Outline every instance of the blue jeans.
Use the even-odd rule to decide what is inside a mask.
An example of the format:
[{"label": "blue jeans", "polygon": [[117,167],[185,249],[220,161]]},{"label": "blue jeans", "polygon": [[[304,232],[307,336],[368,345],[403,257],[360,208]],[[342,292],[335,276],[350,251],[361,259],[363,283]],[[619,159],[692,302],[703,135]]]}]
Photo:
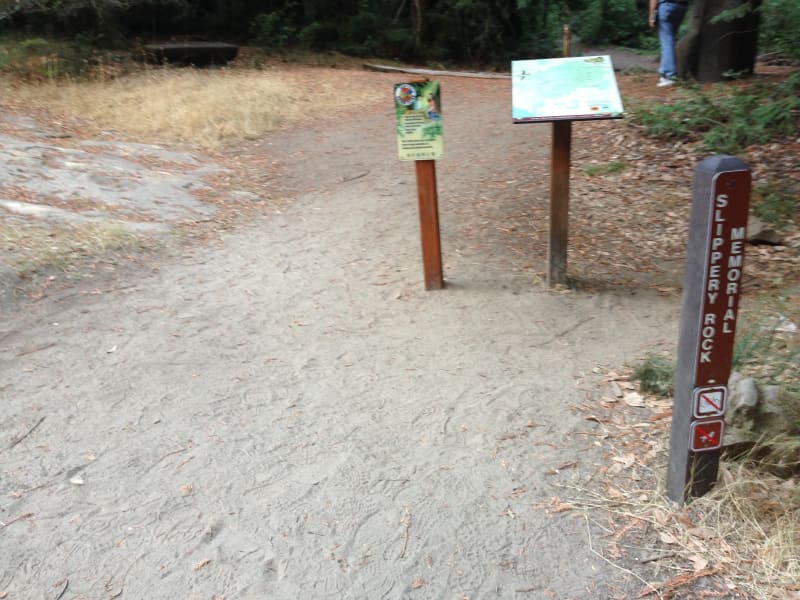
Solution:
[{"label": "blue jeans", "polygon": [[681,4],[661,1],[657,7],[657,23],[661,54],[659,68],[660,76],[667,78],[673,78],[677,75],[676,70],[675,45],[677,33],[681,23],[687,11],[687,4]]}]

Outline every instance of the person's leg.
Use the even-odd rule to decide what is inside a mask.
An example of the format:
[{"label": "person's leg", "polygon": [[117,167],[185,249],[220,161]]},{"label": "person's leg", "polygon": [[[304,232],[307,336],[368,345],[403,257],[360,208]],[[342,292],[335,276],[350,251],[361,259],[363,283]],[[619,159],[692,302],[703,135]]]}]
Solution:
[{"label": "person's leg", "polygon": [[674,10],[678,5],[663,2],[658,5],[658,31],[661,55],[660,57],[659,72],[663,78],[671,79],[676,75],[675,52],[675,35],[677,28],[674,24]]}]

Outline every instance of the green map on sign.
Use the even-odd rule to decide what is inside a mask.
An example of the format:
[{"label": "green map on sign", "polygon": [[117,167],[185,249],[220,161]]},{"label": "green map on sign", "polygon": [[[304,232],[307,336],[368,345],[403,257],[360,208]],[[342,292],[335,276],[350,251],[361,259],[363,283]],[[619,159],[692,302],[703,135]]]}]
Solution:
[{"label": "green map on sign", "polygon": [[624,113],[610,57],[605,56],[512,61],[512,118],[515,123],[525,122],[620,118]]}]

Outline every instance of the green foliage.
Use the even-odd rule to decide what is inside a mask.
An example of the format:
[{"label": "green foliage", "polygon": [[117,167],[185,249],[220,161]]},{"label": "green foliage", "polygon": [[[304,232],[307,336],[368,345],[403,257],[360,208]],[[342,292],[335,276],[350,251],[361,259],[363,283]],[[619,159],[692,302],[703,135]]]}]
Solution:
[{"label": "green foliage", "polygon": [[[570,24],[574,44],[617,44],[657,51],[657,38],[647,27],[647,0],[427,0],[423,2],[387,0],[245,0],[190,2],[186,0],[0,0],[0,28],[26,31],[28,35],[84,36],[84,41],[106,46],[126,37],[165,39],[172,36],[191,36],[202,39],[246,43],[272,50],[302,49],[337,50],[356,55],[375,55],[422,62],[506,66],[512,58],[539,58],[561,56],[561,30],[564,23]],[[800,58],[800,3],[795,0],[762,0],[761,50],[779,51]],[[723,16],[735,16],[735,11],[726,11]]]},{"label": "green foliage", "polygon": [[673,138],[690,141],[700,141],[699,148],[704,152],[735,154],[747,146],[766,143],[771,140],[798,134],[798,112],[800,108],[800,72],[793,74],[780,84],[757,84],[733,88],[724,85],[716,86],[706,93],[697,87],[687,86],[683,97],[670,104],[644,105],[633,110],[633,119],[643,125],[648,135],[661,138]]},{"label": "green foliage", "polygon": [[8,73],[23,79],[34,80],[51,80],[71,76],[80,78],[96,62],[94,51],[87,46],[73,42],[46,39],[37,37],[20,39],[10,36],[0,39],[0,71]]},{"label": "green foliage", "polygon": [[[648,30],[647,26],[646,9],[643,11],[638,8],[636,0],[588,0],[586,6],[577,13],[577,21],[574,28],[582,41],[586,43],[597,44],[604,44],[609,43],[633,46],[637,46]],[[647,39],[652,39],[652,34],[647,34]]]},{"label": "green foliage", "polygon": [[759,34],[759,47],[762,52],[780,52],[793,59],[800,61],[800,3],[796,0],[764,0],[761,9],[761,22]]},{"label": "green foliage", "polygon": [[604,164],[587,166],[584,170],[590,176],[597,176],[611,174],[619,172],[625,169],[628,165],[624,162],[613,162]]},{"label": "green foliage", "polygon": [[780,330],[785,323],[785,317],[777,315],[755,317],[738,323],[732,361],[733,368],[742,372],[757,366],[758,376],[765,384],[784,384],[789,379],[796,378],[800,367],[800,344],[790,344]]},{"label": "green foliage", "polygon": [[800,209],[800,186],[787,182],[775,183],[774,181],[755,186],[752,208],[755,214],[764,221],[780,229],[792,222]]},{"label": "green foliage", "polygon": [[526,15],[534,25],[523,32],[522,39],[523,46],[527,51],[526,58],[544,58],[562,56],[562,32],[563,24],[569,22],[569,14],[565,3],[554,1],[545,1],[542,6],[534,9],[536,16]]},{"label": "green foliage", "polygon": [[668,397],[672,395],[674,391],[674,383],[676,368],[675,362],[664,356],[656,355],[652,355],[647,357],[643,363],[634,369],[632,376],[633,379],[640,382],[640,386],[643,391],[655,394],[662,397]]},{"label": "green foliage", "polygon": [[336,26],[330,23],[323,23],[316,21],[303,28],[300,32],[298,38],[303,43],[311,49],[316,51],[328,49],[338,40],[338,30]]},{"label": "green foliage", "polygon": [[[799,290],[795,289],[757,311],[755,316],[740,321],[737,327],[733,356],[733,368],[740,372],[753,377],[761,384],[781,386],[781,393],[778,399],[787,419],[785,425],[796,434],[800,431],[800,342],[795,334],[782,332],[792,323],[792,319],[797,320],[796,297]],[[761,440],[758,446],[768,448],[773,455],[778,447],[769,440]],[[796,462],[800,457],[800,445],[796,438],[792,447]]]},{"label": "green foliage", "polygon": [[285,22],[285,17],[281,10],[270,13],[256,15],[251,27],[252,33],[252,43],[257,46],[270,48],[282,47],[297,37],[297,30]]},{"label": "green foliage", "polygon": [[735,21],[743,18],[747,16],[755,10],[749,1],[749,0],[733,8],[724,10],[710,19],[710,23],[715,24]]}]

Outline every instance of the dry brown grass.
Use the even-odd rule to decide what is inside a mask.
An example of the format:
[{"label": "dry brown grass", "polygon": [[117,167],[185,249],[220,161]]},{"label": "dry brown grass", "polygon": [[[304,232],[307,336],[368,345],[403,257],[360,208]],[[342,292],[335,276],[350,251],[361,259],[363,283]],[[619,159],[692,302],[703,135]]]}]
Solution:
[{"label": "dry brown grass", "polygon": [[141,250],[143,237],[125,231],[120,225],[108,224],[54,227],[34,226],[16,226],[0,222],[0,248],[4,253],[6,261],[17,270],[22,277],[28,277],[36,274],[65,271],[81,260],[106,261],[113,261],[129,252]]},{"label": "dry brown grass", "polygon": [[364,77],[348,77],[347,72],[321,69],[267,70],[244,70],[152,69],[115,79],[100,81],[27,83],[0,79],[0,96],[17,104],[40,107],[52,113],[81,120],[87,127],[99,130],[109,130],[139,142],[187,144],[210,151],[241,140],[261,137],[283,124],[319,118],[359,107],[377,100],[386,93],[381,85],[371,85]]},{"label": "dry brown grass", "polygon": [[[81,81],[66,80],[34,82],[0,76],[0,102],[21,112],[34,111],[52,123],[64,126],[67,137],[85,138],[101,136],[101,132],[109,132],[116,138],[135,142],[185,146],[212,151],[249,139],[259,139],[281,126],[306,123],[360,111],[366,106],[379,104],[391,96],[380,76],[366,76],[363,71],[295,66],[289,68],[212,70],[147,68],[132,74]],[[87,256],[113,256],[123,250],[117,243],[128,244],[137,236],[117,232],[112,228],[77,228],[66,226],[16,227],[0,222],[0,243],[7,249],[6,262],[24,275],[64,270]]]},{"label": "dry brown grass", "polygon": [[[575,508],[582,508],[604,534],[589,540],[593,550],[616,567],[641,583],[638,598],[678,599],[715,598],[773,600],[800,600],[800,481],[796,478],[780,478],[765,472],[758,458],[721,461],[718,485],[706,496],[692,500],[684,509],[666,500],[664,492],[670,421],[669,400],[660,400],[649,396],[634,404],[605,398],[584,407],[601,426],[600,436],[606,459],[590,485],[571,489],[566,501]],[[610,373],[606,380],[631,385],[626,375]]]}]

